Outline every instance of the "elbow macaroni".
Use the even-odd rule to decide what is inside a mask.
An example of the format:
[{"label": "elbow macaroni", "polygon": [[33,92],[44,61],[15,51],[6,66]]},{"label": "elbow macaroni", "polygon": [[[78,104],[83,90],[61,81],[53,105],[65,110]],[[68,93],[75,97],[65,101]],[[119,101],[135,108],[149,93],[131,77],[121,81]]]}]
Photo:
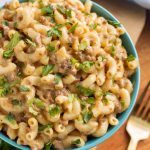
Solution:
[{"label": "elbow macaroni", "polygon": [[[124,34],[124,28],[113,26],[103,17],[91,12],[92,6],[92,1],[88,0],[84,4],[78,0],[36,0],[32,3],[30,2],[19,3],[19,0],[12,0],[12,2],[5,7],[0,12],[0,73],[0,131],[6,133],[12,141],[16,139],[18,144],[22,145],[26,145],[34,149],[42,150],[46,144],[53,140],[54,148],[63,149],[74,147],[80,147],[84,146],[89,136],[100,137],[106,133],[110,125],[114,126],[118,124],[117,114],[123,112],[129,107],[131,99],[131,94],[133,90],[134,86],[128,77],[133,74],[138,66],[138,61],[131,55],[128,56],[126,50],[122,45],[122,41],[120,35]],[[19,37],[15,36],[19,33]]]}]

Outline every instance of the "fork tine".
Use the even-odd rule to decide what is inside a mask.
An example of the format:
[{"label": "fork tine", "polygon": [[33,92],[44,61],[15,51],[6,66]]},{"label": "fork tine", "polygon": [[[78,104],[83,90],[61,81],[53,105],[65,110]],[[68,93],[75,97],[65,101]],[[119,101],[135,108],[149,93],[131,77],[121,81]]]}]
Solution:
[{"label": "fork tine", "polygon": [[142,96],[143,96],[141,100],[139,105],[140,105],[136,113],[135,114],[136,116],[140,116],[140,115],[142,112],[143,108],[144,108],[146,103],[147,103],[150,91],[150,80],[148,84],[149,85],[147,85],[145,90]]},{"label": "fork tine", "polygon": [[143,120],[144,118],[147,119],[149,118],[145,118],[149,116],[145,116],[149,114],[148,113],[150,108],[150,98],[149,96],[147,104],[145,104],[145,108],[141,116]]}]

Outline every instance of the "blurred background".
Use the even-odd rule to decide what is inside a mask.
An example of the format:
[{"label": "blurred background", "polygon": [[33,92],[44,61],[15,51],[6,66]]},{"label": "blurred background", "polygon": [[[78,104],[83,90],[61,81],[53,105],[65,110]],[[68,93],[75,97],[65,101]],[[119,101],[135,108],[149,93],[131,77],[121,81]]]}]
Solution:
[{"label": "blurred background", "polygon": [[[111,12],[114,16],[118,18],[118,19],[125,27],[129,33],[136,46],[140,61],[141,73],[141,80],[140,89],[137,101],[138,101],[140,96],[150,79],[150,0],[95,0],[95,1],[103,6]],[[109,148],[112,150],[127,150],[128,145],[130,140],[130,138],[127,132],[126,131],[126,127],[127,121],[120,129],[117,133],[116,133],[110,138],[98,146],[97,145],[97,150],[108,150]],[[141,141],[138,145],[137,150],[150,150],[150,136],[147,140]]]}]

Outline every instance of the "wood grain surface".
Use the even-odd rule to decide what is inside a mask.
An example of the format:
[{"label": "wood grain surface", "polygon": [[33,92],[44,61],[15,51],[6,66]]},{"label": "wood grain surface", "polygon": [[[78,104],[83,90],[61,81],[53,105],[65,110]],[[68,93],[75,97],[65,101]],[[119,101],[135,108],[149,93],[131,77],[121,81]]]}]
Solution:
[{"label": "wood grain surface", "polygon": [[[138,53],[140,61],[141,73],[141,80],[140,89],[138,97],[140,96],[146,85],[150,79],[150,11],[148,12],[147,13],[147,17],[146,24],[141,36],[140,37],[136,45],[136,46]],[[113,136],[104,142],[97,146],[97,150],[126,150],[129,142],[130,137],[128,135],[125,129],[126,125],[126,122]],[[148,140],[141,141],[138,145],[137,150],[150,150],[150,138],[146,139]]]}]

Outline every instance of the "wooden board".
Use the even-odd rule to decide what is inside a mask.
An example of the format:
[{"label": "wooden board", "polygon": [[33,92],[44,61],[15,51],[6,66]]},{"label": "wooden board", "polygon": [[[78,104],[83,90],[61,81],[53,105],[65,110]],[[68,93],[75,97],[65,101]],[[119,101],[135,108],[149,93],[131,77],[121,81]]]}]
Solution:
[{"label": "wooden board", "polygon": [[94,0],[98,3],[103,6],[108,10],[124,25],[126,29],[129,33],[134,42],[135,43],[136,43],[143,29],[145,22],[146,15],[145,14],[145,10],[141,7],[132,3],[127,1],[128,0]]}]

